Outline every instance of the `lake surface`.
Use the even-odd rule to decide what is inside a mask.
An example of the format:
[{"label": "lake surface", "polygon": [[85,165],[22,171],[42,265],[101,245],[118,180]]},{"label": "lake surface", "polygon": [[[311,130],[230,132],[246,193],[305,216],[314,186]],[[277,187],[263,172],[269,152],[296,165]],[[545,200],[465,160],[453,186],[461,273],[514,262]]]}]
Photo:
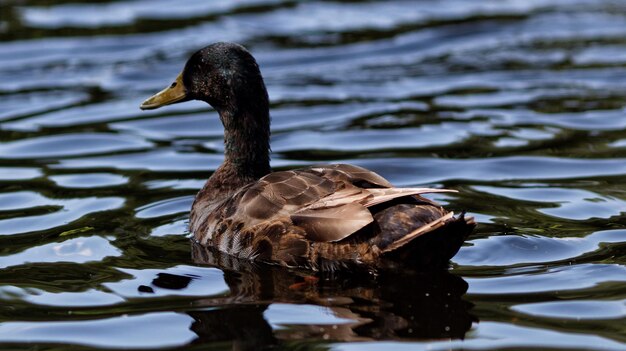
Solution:
[{"label": "lake surface", "polygon": [[[368,1],[163,1],[10,1],[0,3],[0,346],[1,350],[208,349],[351,350],[546,349],[625,350],[626,342],[626,2],[618,0]],[[272,163],[276,170],[323,162],[347,162],[371,168],[401,186],[428,186],[454,188],[460,193],[431,196],[453,210],[467,210],[480,224],[453,261],[449,272],[397,274],[312,281],[306,273],[252,265],[191,248],[187,230],[188,211],[195,194],[222,159],[222,129],[215,112],[197,101],[142,113],[138,107],[144,99],[169,84],[192,52],[214,41],[237,41],[248,47],[259,61],[272,101]]]}]

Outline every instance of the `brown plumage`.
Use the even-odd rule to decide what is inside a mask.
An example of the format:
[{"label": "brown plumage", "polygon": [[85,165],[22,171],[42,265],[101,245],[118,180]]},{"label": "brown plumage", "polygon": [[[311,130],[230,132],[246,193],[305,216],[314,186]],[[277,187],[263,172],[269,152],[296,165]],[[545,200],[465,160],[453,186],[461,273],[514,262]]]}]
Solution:
[{"label": "brown plumage", "polygon": [[475,225],[472,218],[456,217],[437,204],[418,195],[423,193],[448,192],[453,190],[418,188],[395,188],[380,175],[360,167],[342,164],[314,166],[302,169],[272,173],[269,164],[269,103],[264,83],[255,60],[244,48],[236,44],[216,43],[195,53],[172,85],[144,102],[141,109],[150,109],[173,103],[196,99],[205,101],[217,109],[225,129],[225,160],[197,195],[191,211],[190,228],[197,242],[237,257],[287,266],[304,267],[316,270],[330,270],[355,265],[374,267],[393,266],[400,263],[430,268],[443,267],[458,250]]}]

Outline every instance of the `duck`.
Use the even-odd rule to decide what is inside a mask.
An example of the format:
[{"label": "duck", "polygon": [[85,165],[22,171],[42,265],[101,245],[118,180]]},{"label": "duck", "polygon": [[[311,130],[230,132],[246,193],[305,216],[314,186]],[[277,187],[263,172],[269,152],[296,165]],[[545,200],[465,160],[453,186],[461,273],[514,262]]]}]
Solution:
[{"label": "duck", "polygon": [[270,165],[270,117],[268,93],[257,61],[247,49],[237,43],[219,42],[207,46],[193,53],[180,73],[169,86],[145,100],[140,107],[143,111],[192,100],[204,101],[215,109],[224,127],[224,161],[211,175],[196,196],[190,212],[189,227],[194,243],[243,260],[316,271],[334,271],[359,267],[371,269],[401,269],[406,266],[421,269],[439,269],[449,266],[449,261],[458,251],[476,225],[474,219],[462,213],[456,217],[437,203],[420,195],[427,193],[456,192],[449,189],[425,188],[398,188],[375,172],[355,165],[345,164],[312,165],[302,168],[272,172]]}]

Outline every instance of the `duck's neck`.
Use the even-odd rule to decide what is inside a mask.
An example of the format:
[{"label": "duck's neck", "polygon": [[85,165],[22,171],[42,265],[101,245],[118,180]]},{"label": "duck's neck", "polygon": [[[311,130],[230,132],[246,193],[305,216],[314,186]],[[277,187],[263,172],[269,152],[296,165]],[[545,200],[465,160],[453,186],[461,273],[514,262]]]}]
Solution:
[{"label": "duck's neck", "polygon": [[271,172],[270,165],[270,147],[269,143],[270,135],[270,120],[268,108],[254,111],[238,110],[240,111],[224,111],[219,114],[224,126],[225,163],[231,166],[241,178],[248,180],[257,180],[261,177]]},{"label": "duck's neck", "polygon": [[214,192],[216,198],[227,195],[271,172],[270,163],[270,148],[269,144],[270,134],[270,120],[268,103],[263,101],[255,106],[240,106],[236,108],[228,108],[218,110],[222,122],[224,126],[224,134],[225,156],[224,162],[209,179],[205,187]]}]

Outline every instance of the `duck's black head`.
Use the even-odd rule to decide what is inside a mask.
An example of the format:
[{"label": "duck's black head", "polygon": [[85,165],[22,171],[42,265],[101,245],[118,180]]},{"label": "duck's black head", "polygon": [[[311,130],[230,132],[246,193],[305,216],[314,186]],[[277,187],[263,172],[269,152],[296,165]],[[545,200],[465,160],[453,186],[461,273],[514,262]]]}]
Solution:
[{"label": "duck's black head", "polygon": [[215,43],[196,52],[189,58],[183,70],[171,85],[143,102],[140,109],[154,109],[167,105],[192,100],[199,100],[207,102],[219,112],[228,112],[232,115],[236,115],[239,110],[267,110],[268,106],[267,92],[258,66],[254,58],[243,46],[233,43]]}]

